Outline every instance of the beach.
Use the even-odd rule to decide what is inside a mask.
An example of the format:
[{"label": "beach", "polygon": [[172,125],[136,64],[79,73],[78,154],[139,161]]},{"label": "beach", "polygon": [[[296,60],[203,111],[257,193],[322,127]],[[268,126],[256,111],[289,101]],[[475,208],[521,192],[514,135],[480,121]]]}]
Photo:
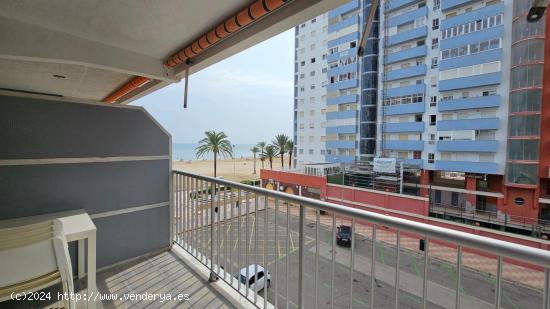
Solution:
[{"label": "beach", "polygon": [[[261,168],[261,162],[257,157],[256,162],[256,174],[253,173],[253,161],[252,157],[242,157],[244,158],[230,159],[219,159],[217,162],[217,176],[222,176],[224,179],[238,181],[259,179],[259,172]],[[202,175],[213,176],[214,172],[214,165],[213,160],[173,160],[173,168]],[[273,170],[281,170],[280,156],[273,159]],[[288,156],[284,156],[285,169],[288,169]],[[266,160],[264,164],[265,168],[269,170],[269,162]]]}]

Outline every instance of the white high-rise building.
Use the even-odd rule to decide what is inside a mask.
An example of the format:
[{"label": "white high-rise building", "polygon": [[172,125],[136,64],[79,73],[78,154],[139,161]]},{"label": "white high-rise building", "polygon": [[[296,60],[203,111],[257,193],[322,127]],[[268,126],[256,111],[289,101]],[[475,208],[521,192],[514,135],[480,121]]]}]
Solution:
[{"label": "white high-rise building", "polygon": [[304,164],[325,162],[325,148],[326,108],[327,63],[326,58],[327,48],[328,14],[324,14],[295,27],[295,83],[294,122],[295,166],[300,167]]}]

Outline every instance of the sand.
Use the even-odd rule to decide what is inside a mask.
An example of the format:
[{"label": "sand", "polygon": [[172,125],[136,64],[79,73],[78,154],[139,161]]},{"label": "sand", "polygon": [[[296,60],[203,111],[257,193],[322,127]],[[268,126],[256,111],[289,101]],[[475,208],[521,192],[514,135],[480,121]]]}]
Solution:
[{"label": "sand", "polygon": [[[229,180],[239,181],[248,180],[254,180],[259,179],[259,175],[261,167],[261,161],[256,158],[256,174],[252,173],[254,169],[253,160],[250,156],[249,158],[236,158],[234,163],[233,159],[222,159],[218,160],[217,169],[217,175]],[[214,167],[213,160],[193,160],[191,161],[173,161],[173,168],[198,174],[209,176],[213,176],[214,172]],[[273,159],[273,170],[281,170],[280,156]],[[284,161],[285,169],[288,169],[288,156],[285,156]],[[264,168],[269,169],[269,162],[266,160],[264,164]]]}]

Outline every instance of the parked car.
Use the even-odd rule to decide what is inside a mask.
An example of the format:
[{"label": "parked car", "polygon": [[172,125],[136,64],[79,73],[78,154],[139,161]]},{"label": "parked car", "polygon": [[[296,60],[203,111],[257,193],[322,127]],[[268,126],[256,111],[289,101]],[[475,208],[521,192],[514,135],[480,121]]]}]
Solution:
[{"label": "parked car", "polygon": [[337,227],[336,241],[337,245],[350,247],[351,245],[352,230],[350,226],[345,225],[341,225]]},{"label": "parked car", "polygon": [[[241,269],[239,273],[234,276],[237,279],[241,281],[241,284],[244,284],[254,291],[255,286],[259,292],[266,287],[268,288],[270,287],[271,277],[270,272],[260,265],[251,264],[247,267]],[[257,269],[257,282],[256,279],[255,272]],[[248,278],[247,275],[247,268],[248,270]]]}]

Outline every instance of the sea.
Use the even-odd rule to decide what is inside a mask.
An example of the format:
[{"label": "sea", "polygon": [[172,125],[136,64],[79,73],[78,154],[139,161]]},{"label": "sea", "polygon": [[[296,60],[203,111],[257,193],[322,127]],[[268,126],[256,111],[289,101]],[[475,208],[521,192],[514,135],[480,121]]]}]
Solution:
[{"label": "sea", "polygon": [[[187,160],[194,160],[213,159],[213,154],[211,153],[200,158],[197,158],[196,155],[195,148],[199,145],[195,143],[172,143],[172,153],[174,161]],[[250,150],[255,144],[234,144],[234,154],[235,158],[248,157],[254,156]]]}]

